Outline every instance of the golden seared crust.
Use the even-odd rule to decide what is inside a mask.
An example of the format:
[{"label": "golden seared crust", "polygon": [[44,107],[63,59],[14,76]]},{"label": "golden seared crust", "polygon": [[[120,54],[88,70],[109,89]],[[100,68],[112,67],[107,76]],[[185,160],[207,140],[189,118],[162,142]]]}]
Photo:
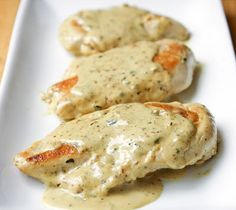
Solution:
[{"label": "golden seared crust", "polygon": [[16,155],[14,162],[17,167],[24,173],[35,178],[40,180],[45,183],[49,185],[57,185],[60,183],[60,179],[61,173],[65,173],[72,168],[76,167],[79,163],[87,158],[87,154],[88,150],[83,148],[78,148],[72,144],[61,143],[59,142],[55,143],[51,142],[50,144],[45,144],[40,141],[36,141],[31,147],[24,151]]},{"label": "golden seared crust", "polygon": [[117,104],[134,102],[161,101],[176,93],[180,92],[185,89],[191,84],[193,72],[196,64],[194,57],[190,50],[182,43],[175,40],[169,40],[165,39],[155,43],[146,41],[137,43],[129,46],[118,48],[96,55],[76,59],[67,70],[62,81],[51,86],[44,96],[44,100],[48,103],[50,108],[63,120],[70,120],[80,115],[107,108],[113,105]]},{"label": "golden seared crust", "polygon": [[68,157],[79,152],[77,150],[74,146],[66,144],[62,144],[61,146],[53,150],[49,150],[42,153],[37,154],[26,158],[26,161],[31,163],[32,164],[38,164],[43,163],[47,161],[52,161],[56,159],[60,158],[64,156]]},{"label": "golden seared crust", "polygon": [[153,59],[154,62],[157,62],[163,66],[163,68],[171,73],[171,71],[173,71],[177,65],[181,62],[181,58],[184,52],[185,50],[186,52],[186,47],[183,45],[179,43],[171,43],[168,47],[168,48],[162,51],[156,55],[155,56]]},{"label": "golden seared crust", "polygon": [[198,124],[199,120],[198,112],[189,111],[188,109],[181,107],[179,107],[173,104],[173,105],[163,103],[155,102],[149,102],[144,104],[148,106],[153,106],[162,108],[163,109],[171,112],[180,114],[182,116],[191,120],[194,124]]},{"label": "golden seared crust", "polygon": [[199,104],[182,104],[178,102],[167,103],[153,102],[143,103],[145,104],[138,103],[122,104],[113,106],[108,109],[95,112],[82,116],[69,122],[64,123],[45,138],[32,146],[28,149],[16,156],[15,161],[16,166],[25,173],[38,179],[47,184],[59,185],[63,188],[76,193],[82,193],[81,196],[94,195],[104,195],[112,188],[125,182],[131,181],[143,177],[147,174],[156,170],[164,168],[179,169],[187,166],[204,162],[215,154],[217,146],[216,131],[216,127],[212,117],[204,106]]},{"label": "golden seared crust", "polygon": [[70,78],[69,78],[57,83],[52,86],[52,90],[55,91],[61,92],[68,91],[74,86],[77,84],[78,80],[78,76],[74,76]]},{"label": "golden seared crust", "polygon": [[178,40],[186,40],[189,36],[187,29],[182,25],[176,21],[170,18],[153,14],[147,11],[127,5],[122,5],[124,6],[115,7],[105,10],[85,10],[69,17],[61,24],[59,32],[59,39],[64,48],[76,55],[90,55],[92,54],[106,51],[112,48],[123,46],[145,40],[150,41],[154,41],[166,38],[172,38]]},{"label": "golden seared crust", "polygon": [[195,134],[195,138],[199,140],[192,141],[189,147],[187,152],[185,153],[186,163],[188,159],[190,160],[188,165],[196,164],[194,163],[199,164],[204,162],[216,154],[217,150],[217,131],[214,119],[208,109],[203,105],[195,103],[182,104],[179,102],[165,103],[153,102],[149,102],[144,104],[150,106],[156,106],[172,112],[177,113],[186,118],[192,121],[195,125],[197,129]]},{"label": "golden seared crust", "polygon": [[[202,153],[202,158],[198,160],[197,164],[198,163],[199,164],[204,162],[216,154],[217,150],[217,142],[218,144],[217,135],[217,131],[216,124],[214,120],[214,118],[207,108],[203,105],[195,104],[190,104],[189,109],[190,110],[198,113],[199,117],[199,121],[202,123],[199,123],[199,130],[202,131],[198,133],[200,133],[200,135],[197,137],[201,139],[200,142],[203,146],[204,145]],[[202,132],[204,135],[201,134]]]}]

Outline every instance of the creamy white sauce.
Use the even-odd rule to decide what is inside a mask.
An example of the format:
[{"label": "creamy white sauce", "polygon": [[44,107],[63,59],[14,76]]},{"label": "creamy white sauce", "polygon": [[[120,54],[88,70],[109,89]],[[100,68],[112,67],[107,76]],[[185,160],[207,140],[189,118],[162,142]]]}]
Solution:
[{"label": "creamy white sauce", "polygon": [[186,169],[176,170],[164,169],[153,173],[141,179],[136,180],[136,181],[124,184],[109,191],[108,195],[101,197],[91,197],[83,199],[78,195],[71,193],[60,188],[48,187],[45,191],[43,196],[43,200],[46,205],[64,209],[73,210],[109,210],[129,210],[136,209],[155,201],[160,197],[163,190],[163,185],[161,179],[166,180],[176,180],[182,178],[185,174]]},{"label": "creamy white sauce", "polygon": [[[175,93],[186,88],[190,85],[193,72],[194,66],[187,66],[188,60],[192,55],[188,49],[184,48],[183,52],[180,57],[180,63],[171,74],[164,69],[159,63],[153,62],[153,58],[160,50],[161,47],[165,48],[176,41],[164,41],[159,43],[145,42],[140,42],[132,46],[117,48],[104,53],[77,59],[73,62],[64,75],[64,79],[72,78],[77,75],[79,81],[67,92],[57,92],[50,88],[44,99],[48,102],[56,114],[61,118],[65,120],[69,120],[74,118],[78,115],[87,113],[112,106],[112,105],[117,104],[133,102],[160,101]],[[186,61],[182,61],[185,57]]]},{"label": "creamy white sauce", "polygon": [[[78,150],[78,154],[63,157],[51,162],[45,162],[45,166],[40,167],[36,166],[34,170],[29,171],[31,175],[42,180],[47,184],[57,186],[58,184],[63,188],[75,193],[79,193],[84,197],[99,195],[104,195],[111,189],[123,183],[135,180],[137,178],[142,178],[147,174],[161,168],[183,168],[187,163],[184,155],[191,142],[191,139],[196,130],[191,121],[177,114],[172,113],[156,107],[149,108],[142,104],[125,104],[114,106],[107,110],[92,113],[88,115],[84,115],[78,119],[65,123],[60,126],[43,140],[30,149],[37,154],[48,150],[57,148],[62,144],[73,145]],[[68,163],[66,162],[72,157],[73,161]]]},{"label": "creamy white sauce", "polygon": [[84,10],[70,17],[63,22],[60,28],[59,38],[63,46],[68,50],[76,54],[86,55],[98,52],[102,52],[115,47],[122,46],[144,40],[154,41],[164,37],[167,38],[173,38],[181,40],[184,40],[188,38],[188,32],[182,25],[171,19],[166,17],[152,14],[145,10],[125,5],[123,6],[116,7],[106,10]]},{"label": "creamy white sauce", "polygon": [[119,187],[114,188],[109,192],[107,196],[101,197],[91,197],[84,199],[75,194],[72,194],[62,189],[58,188],[48,188],[45,192],[43,197],[43,201],[50,206],[67,209],[76,210],[109,210],[129,210],[138,208],[156,200],[160,195],[162,191],[163,187],[157,173],[143,178],[131,183],[125,184]]},{"label": "creamy white sauce", "polygon": [[[19,155],[15,160],[15,164],[23,171],[27,174],[39,179],[49,186],[54,186],[48,192],[46,198],[48,203],[53,204],[53,200],[60,198],[68,197],[67,202],[76,202],[83,206],[95,204],[102,197],[110,202],[119,203],[118,201],[114,201],[112,192],[120,186],[130,182],[136,182],[135,187],[139,188],[136,180],[142,181],[146,179],[149,173],[165,168],[180,169],[193,164],[204,161],[215,154],[216,145],[215,132],[211,119],[202,119],[205,117],[209,117],[207,113],[203,114],[199,111],[201,120],[196,126],[190,119],[184,117],[180,114],[157,107],[152,103],[142,104],[134,103],[117,105],[105,110],[84,115],[77,119],[60,125],[55,131],[42,140],[37,142],[27,151],[22,154],[30,156],[51,150],[56,149],[62,145],[70,145],[75,152],[69,153],[60,152],[54,160],[46,159],[42,162],[32,164],[24,159],[24,156]],[[157,192],[153,198],[151,195],[140,200],[139,207],[154,200],[159,196]],[[163,172],[158,174],[158,178],[152,178],[152,181],[165,178],[170,179]],[[56,198],[52,198],[54,193],[59,193]],[[181,106],[177,103],[172,103],[172,106]],[[212,145],[211,151],[208,147],[208,143]],[[63,198],[60,204],[64,205]],[[131,209],[136,207],[136,202]],[[200,110],[200,105],[196,107]],[[143,187],[148,186],[146,183]]]}]

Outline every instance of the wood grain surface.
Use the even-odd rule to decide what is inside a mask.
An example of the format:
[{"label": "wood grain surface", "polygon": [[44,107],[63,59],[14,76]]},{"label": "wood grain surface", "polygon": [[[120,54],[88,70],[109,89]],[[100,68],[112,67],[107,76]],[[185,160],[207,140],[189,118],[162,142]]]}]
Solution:
[{"label": "wood grain surface", "polygon": [[19,4],[19,0],[0,0],[0,78],[1,78],[3,71],[7,54],[8,50],[9,43],[13,26],[17,10]]},{"label": "wood grain surface", "polygon": [[[3,71],[7,54],[8,50],[9,43],[13,26],[17,10],[19,3],[20,0],[0,0],[0,78],[1,78]],[[235,51],[236,49],[236,0],[222,0],[225,12],[230,29],[234,46]]]},{"label": "wood grain surface", "polygon": [[230,30],[232,39],[234,46],[235,54],[236,52],[236,0],[222,0],[224,8],[224,9],[228,23]]}]

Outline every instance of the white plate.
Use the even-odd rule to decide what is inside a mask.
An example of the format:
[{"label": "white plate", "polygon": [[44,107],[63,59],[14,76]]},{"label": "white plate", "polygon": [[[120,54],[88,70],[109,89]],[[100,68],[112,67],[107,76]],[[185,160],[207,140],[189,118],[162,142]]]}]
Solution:
[{"label": "white plate", "polygon": [[[47,209],[41,201],[44,186],[36,181],[20,173],[12,164],[12,159],[15,154],[28,146],[34,141],[42,137],[58,125],[57,118],[46,115],[46,107],[41,101],[39,96],[41,92],[58,79],[72,58],[60,47],[57,38],[57,27],[64,18],[80,9],[91,8],[101,8],[122,3],[124,0],[88,0],[84,1],[80,0],[53,0],[43,0],[39,1],[23,0],[18,11],[3,79],[1,84],[0,103],[0,210],[19,209],[30,210]],[[199,169],[204,171],[210,169],[210,174],[196,179],[196,171],[190,171],[188,176],[178,181],[170,181],[166,183],[160,199],[142,208],[147,210],[162,209],[236,209],[235,195],[236,183],[236,116],[235,112],[236,104],[235,92],[236,88],[236,68],[231,41],[220,1],[216,0],[148,0],[131,0],[126,2],[175,18],[183,23],[192,33],[191,39],[188,43],[203,66],[192,87],[179,97],[185,101],[200,102],[206,105],[214,115],[216,119],[219,135],[222,140],[219,154]]]}]

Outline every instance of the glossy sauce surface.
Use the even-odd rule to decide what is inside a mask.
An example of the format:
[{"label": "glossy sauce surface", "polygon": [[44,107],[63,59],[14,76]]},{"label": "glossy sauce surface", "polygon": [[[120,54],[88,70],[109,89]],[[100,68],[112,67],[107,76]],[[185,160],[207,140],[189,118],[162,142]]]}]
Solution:
[{"label": "glossy sauce surface", "polygon": [[161,179],[166,180],[176,180],[180,179],[184,177],[186,173],[186,169],[174,170],[166,169],[162,169],[146,176],[133,182],[127,183],[113,189],[104,197],[95,197],[83,199],[79,196],[75,194],[70,193],[60,188],[49,187],[45,190],[43,198],[44,203],[47,205],[60,208],[74,210],[95,210],[99,209],[106,210],[130,210],[138,208],[153,202],[160,197],[164,187],[162,183]]},{"label": "glossy sauce surface", "polygon": [[[92,196],[103,196],[111,189],[122,184],[145,176],[149,173],[162,168],[183,168],[187,163],[184,156],[184,150],[188,147],[195,130],[194,126],[191,121],[179,115],[163,110],[162,108],[133,103],[114,106],[107,110],[96,112],[80,117],[79,119],[68,122],[61,125],[41,142],[40,147],[36,146],[34,150],[37,154],[48,149],[53,156],[57,155],[58,165],[47,165],[52,172],[50,174],[45,165],[45,173],[40,169],[41,180],[50,185],[57,185],[74,193],[77,193],[84,198]],[[60,159],[64,156],[62,152],[70,151],[67,155],[67,159]],[[44,152],[42,157],[50,155]],[[35,159],[40,157],[36,154]],[[54,152],[50,150],[56,148]]]},{"label": "glossy sauce surface", "polygon": [[[116,104],[132,102],[160,101],[171,95],[183,90],[191,83],[193,68],[194,70],[194,60],[189,50],[181,43],[169,40],[163,41],[156,43],[144,41],[133,45],[111,50],[104,53],[81,58],[74,60],[64,75],[65,80],[52,86],[44,96],[44,100],[49,103],[51,108],[60,118],[68,120],[74,118],[79,115],[106,108]],[[173,48],[178,48],[172,53],[175,60],[178,60],[178,64],[163,58],[162,54]],[[154,61],[153,59],[159,52],[161,61],[170,65],[172,69],[167,71],[163,67],[160,63]],[[189,63],[183,59],[189,59]]]},{"label": "glossy sauce surface", "polygon": [[148,11],[127,5],[115,7],[105,10],[84,10],[76,14],[71,16],[64,21],[60,27],[59,38],[63,46],[70,51],[76,54],[81,54],[86,55],[107,50],[115,47],[122,46],[142,40],[154,41],[163,38],[175,38],[181,40],[187,39],[188,33],[184,27],[170,18],[149,13]]},{"label": "glossy sauce surface", "polygon": [[61,208],[75,210],[108,210],[129,210],[138,208],[156,200],[160,195],[163,189],[163,186],[161,182],[157,173],[148,176],[142,179],[139,179],[131,183],[125,184],[119,187],[114,188],[109,192],[107,196],[101,197],[92,197],[85,199],[83,199],[77,195],[69,193],[59,188],[49,188],[44,192],[43,200],[47,205],[56,207]]},{"label": "glossy sauce surface", "polygon": [[[77,197],[81,205],[85,205],[95,203],[103,198],[110,202],[114,201],[112,192],[123,185],[127,187],[127,183],[133,183],[134,189],[140,189],[138,182],[145,180],[150,173],[167,168],[176,169],[180,169],[193,164],[201,162],[215,154],[215,131],[210,117],[206,110],[203,106],[195,104],[182,105],[176,102],[170,104],[166,104],[155,102],[150,102],[144,104],[134,103],[117,105],[104,110],[84,115],[77,119],[62,124],[48,136],[32,145],[29,150],[19,154],[16,158],[16,165],[25,164],[21,169],[26,173],[34,177],[39,179],[52,188],[48,192],[46,198],[52,201],[57,198],[50,198],[50,191],[54,191],[51,195],[59,193],[56,197],[65,197],[61,192],[67,192],[71,195],[68,199]],[[155,198],[149,196],[140,200],[139,206],[145,205],[158,197],[154,192]],[[141,185],[141,187],[146,187],[148,184]],[[194,111],[198,108],[198,115]],[[151,180],[159,180],[160,177]],[[80,202],[85,199],[87,202]],[[203,128],[207,128],[206,132]],[[130,184],[128,188],[132,188]],[[130,209],[138,207],[134,206]],[[132,191],[127,190],[132,194]]]}]

